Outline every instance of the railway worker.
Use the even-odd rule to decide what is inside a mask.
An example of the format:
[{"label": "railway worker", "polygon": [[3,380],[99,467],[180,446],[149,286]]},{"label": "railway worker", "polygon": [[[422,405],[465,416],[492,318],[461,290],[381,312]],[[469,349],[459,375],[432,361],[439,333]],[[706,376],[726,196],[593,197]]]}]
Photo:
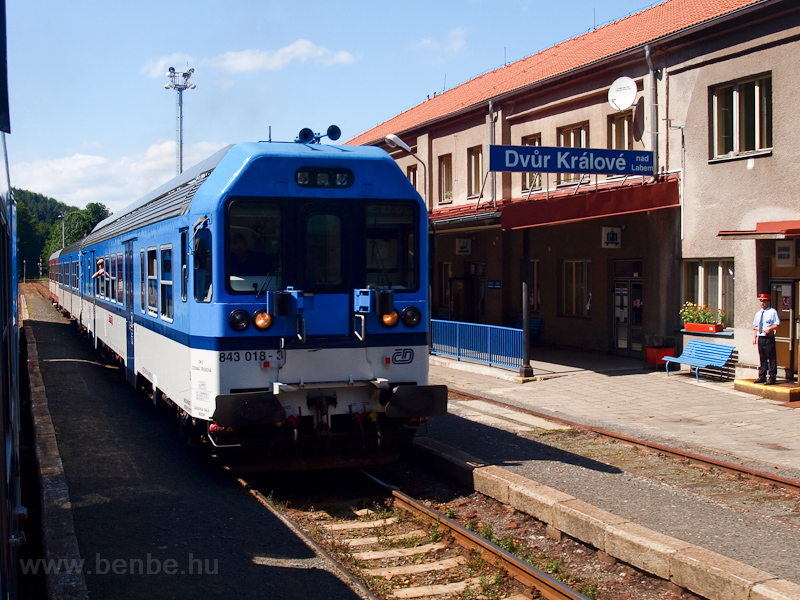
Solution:
[{"label": "railway worker", "polygon": [[777,368],[777,362],[775,340],[775,332],[780,324],[778,312],[770,306],[772,297],[768,294],[762,293],[757,296],[761,304],[761,308],[755,315],[753,324],[754,330],[754,337],[753,344],[757,344],[760,359],[759,376],[755,382],[763,384],[772,385],[776,384]]}]

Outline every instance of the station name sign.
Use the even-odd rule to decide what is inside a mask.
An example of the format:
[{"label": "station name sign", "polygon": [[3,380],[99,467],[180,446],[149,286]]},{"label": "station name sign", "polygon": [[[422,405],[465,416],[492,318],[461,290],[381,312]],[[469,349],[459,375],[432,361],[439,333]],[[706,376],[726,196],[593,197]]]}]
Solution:
[{"label": "station name sign", "polygon": [[653,175],[653,153],[642,151],[595,149],[583,148],[525,146],[490,146],[489,161],[489,171],[529,172],[640,175]]}]

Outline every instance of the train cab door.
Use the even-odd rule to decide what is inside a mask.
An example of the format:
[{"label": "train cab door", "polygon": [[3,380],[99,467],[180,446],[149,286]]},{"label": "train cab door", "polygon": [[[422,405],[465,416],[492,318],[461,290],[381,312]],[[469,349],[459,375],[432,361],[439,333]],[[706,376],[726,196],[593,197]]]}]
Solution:
[{"label": "train cab door", "polygon": [[125,305],[127,329],[126,335],[127,341],[126,364],[126,379],[131,385],[135,386],[136,382],[135,357],[134,348],[134,284],[133,267],[134,263],[133,256],[133,240],[124,242],[124,283]]},{"label": "train cab door", "polygon": [[[298,327],[317,336],[343,336],[354,335],[351,321],[352,305],[352,265],[348,257],[352,256],[353,235],[350,230],[353,219],[345,206],[309,204],[300,211],[301,223],[299,250],[302,258],[297,265],[301,272],[302,289],[305,293],[303,308]],[[298,335],[304,336],[304,331],[298,331]]]}]

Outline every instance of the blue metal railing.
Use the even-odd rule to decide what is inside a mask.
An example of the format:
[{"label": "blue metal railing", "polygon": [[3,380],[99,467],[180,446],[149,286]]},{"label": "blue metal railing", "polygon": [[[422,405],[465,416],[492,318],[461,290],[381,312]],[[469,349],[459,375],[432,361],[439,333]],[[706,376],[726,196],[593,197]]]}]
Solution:
[{"label": "blue metal railing", "polygon": [[431,320],[431,335],[432,353],[435,354],[484,363],[491,365],[518,369],[522,366],[523,346],[523,333],[521,329],[442,320]]}]

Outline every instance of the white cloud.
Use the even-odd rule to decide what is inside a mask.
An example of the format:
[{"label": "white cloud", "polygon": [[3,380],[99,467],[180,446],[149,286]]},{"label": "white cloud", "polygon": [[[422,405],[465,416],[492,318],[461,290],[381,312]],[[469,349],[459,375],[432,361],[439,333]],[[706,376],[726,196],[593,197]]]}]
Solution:
[{"label": "white cloud", "polygon": [[232,72],[273,71],[281,69],[294,62],[304,62],[311,60],[325,65],[353,63],[355,59],[349,52],[341,51],[333,53],[323,46],[319,46],[306,39],[300,39],[273,52],[253,49],[227,52],[211,60],[211,64],[217,67]]},{"label": "white cloud", "polygon": [[153,78],[163,77],[171,65],[182,69],[182,65],[211,67],[233,73],[239,73],[261,71],[276,71],[284,68],[293,63],[311,61],[327,66],[353,63],[356,59],[350,52],[343,50],[333,52],[308,40],[298,39],[292,43],[273,51],[250,49],[238,51],[229,51],[212,58],[195,58],[182,54],[177,54],[152,59],[142,66],[142,72]]},{"label": "white cloud", "polygon": [[[176,145],[174,141],[160,141],[150,146],[143,154],[112,159],[86,154],[77,154],[57,159],[18,163],[10,166],[12,186],[48,196],[72,206],[83,208],[90,202],[102,203],[113,212],[118,211],[167,181],[176,175]],[[206,158],[226,144],[201,142],[184,146],[184,167],[187,168]]]}]

